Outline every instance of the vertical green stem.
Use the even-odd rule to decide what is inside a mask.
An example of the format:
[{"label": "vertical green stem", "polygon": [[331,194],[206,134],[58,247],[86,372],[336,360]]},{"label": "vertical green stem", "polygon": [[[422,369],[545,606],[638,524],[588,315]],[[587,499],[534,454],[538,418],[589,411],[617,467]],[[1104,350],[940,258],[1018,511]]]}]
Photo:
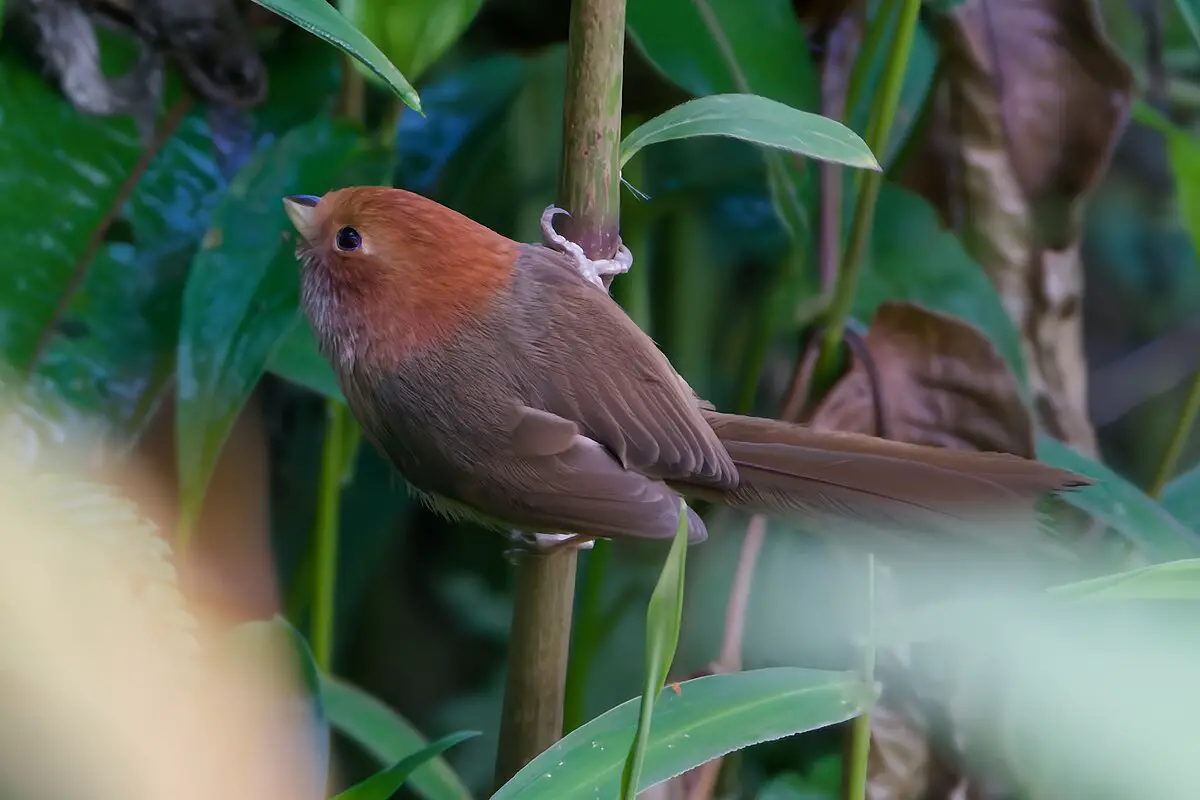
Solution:
[{"label": "vertical green stem", "polygon": [[[847,800],[865,800],[867,788],[871,730],[871,716],[869,711],[865,711],[852,721],[850,757],[848,765],[845,796]],[[868,554],[867,571],[867,632],[862,665],[862,681],[869,686],[873,685],[875,669],[875,564],[873,554]]]},{"label": "vertical green stem", "polygon": [[1192,381],[1185,402],[1153,482],[1147,493],[1152,497],[1158,497],[1174,474],[1176,464],[1189,438],[1197,417],[1200,413],[1200,372],[1197,372]]},{"label": "vertical green stem", "polygon": [[[838,367],[840,346],[856,290],[862,259],[869,241],[876,201],[884,176],[882,172],[866,172],[857,197],[848,246],[844,252],[822,340],[815,378],[816,386],[828,386]],[[882,160],[895,116],[913,42],[922,0],[902,0],[901,14],[886,65],[881,88],[873,108],[866,138],[868,146]],[[887,25],[887,19],[881,14],[874,24]]]},{"label": "vertical green stem", "polygon": [[341,489],[346,469],[347,430],[353,425],[348,410],[340,401],[326,400],[327,417],[320,471],[317,504],[317,518],[314,533],[315,558],[313,604],[310,640],[315,659],[319,667],[326,672],[331,671],[333,650]]},{"label": "vertical green stem", "polygon": [[[574,0],[571,11],[562,162],[556,203],[572,215],[563,221],[561,233],[579,244],[590,258],[607,258],[615,254],[619,243],[619,161],[625,9],[625,0]],[[494,783],[498,789],[525,764],[561,738],[578,551],[567,547],[548,554],[526,555],[518,563],[512,629]]]},{"label": "vertical green stem", "polygon": [[591,552],[588,556],[580,590],[580,609],[574,637],[571,643],[565,695],[563,731],[567,734],[586,722],[586,692],[595,656],[599,651],[604,635],[602,606],[604,577],[611,559],[611,541],[600,540],[595,543]]}]

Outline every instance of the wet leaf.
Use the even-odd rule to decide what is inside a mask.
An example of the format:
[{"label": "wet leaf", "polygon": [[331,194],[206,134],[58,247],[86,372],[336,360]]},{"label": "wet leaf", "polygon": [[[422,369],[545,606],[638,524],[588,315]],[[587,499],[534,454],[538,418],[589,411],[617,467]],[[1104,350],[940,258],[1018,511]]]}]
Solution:
[{"label": "wet leaf", "polygon": [[[640,786],[642,790],[734,750],[805,731],[826,727],[850,719],[870,706],[875,692],[852,673],[789,668],[774,668],[708,676],[680,683],[678,692],[664,692],[656,703],[655,720]],[[639,698],[634,698],[584,724],[533,760],[497,792],[490,800],[556,800],[573,797],[617,797],[627,745],[638,715]]]},{"label": "wet leaf", "polygon": [[405,103],[416,111],[421,112],[420,97],[405,77],[388,59],[371,40],[356,28],[333,6],[324,0],[253,0],[258,4],[276,13],[331,44],[364,64],[392,89]]},{"label": "wet leaf", "polygon": [[1004,3],[968,0],[946,15],[937,16],[933,27],[943,55],[942,85],[931,109],[931,120],[915,157],[907,165],[905,180],[937,206],[943,218],[957,229],[998,288],[1019,329],[1027,333],[1023,345],[1038,414],[1045,428],[1091,453],[1096,447],[1086,408],[1086,366],[1081,345],[1082,268],[1078,257],[1080,204],[1107,168],[1111,151],[1126,121],[1132,90],[1132,73],[1103,37],[1095,4],[1053,0],[1016,0]]},{"label": "wet leaf", "polygon": [[625,138],[621,147],[621,166],[625,165],[638,151],[650,144],[700,136],[724,136],[768,147],[777,148],[815,159],[876,170],[880,167],[866,144],[858,135],[840,123],[820,115],[798,110],[761,96],[745,94],[721,94],[698,98],[675,107],[641,125]]},{"label": "wet leaf", "polygon": [[[933,312],[911,302],[889,301],[879,305],[864,343],[877,374],[877,390],[873,390],[868,364],[856,356],[851,369],[828,394],[812,419],[812,424],[826,429],[863,432],[901,441],[966,450],[1011,452],[1031,459],[1034,455],[1033,425],[1014,376],[996,349],[978,329],[960,318]],[[877,430],[877,421],[883,423],[883,430]]]}]

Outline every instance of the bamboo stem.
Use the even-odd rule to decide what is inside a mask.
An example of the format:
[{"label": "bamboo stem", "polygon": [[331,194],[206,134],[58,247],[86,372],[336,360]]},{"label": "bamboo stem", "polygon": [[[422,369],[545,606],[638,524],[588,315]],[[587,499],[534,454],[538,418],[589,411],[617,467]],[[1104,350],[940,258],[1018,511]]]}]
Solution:
[{"label": "bamboo stem", "polygon": [[[562,234],[579,244],[590,258],[611,258],[619,246],[619,158],[625,13],[625,0],[573,0],[568,49],[568,71],[564,113],[563,157],[556,203],[572,214],[562,224]],[[575,549],[563,548],[547,554],[527,554],[517,563],[516,596],[508,658],[508,670],[494,780],[497,788],[561,737],[577,558]]]}]

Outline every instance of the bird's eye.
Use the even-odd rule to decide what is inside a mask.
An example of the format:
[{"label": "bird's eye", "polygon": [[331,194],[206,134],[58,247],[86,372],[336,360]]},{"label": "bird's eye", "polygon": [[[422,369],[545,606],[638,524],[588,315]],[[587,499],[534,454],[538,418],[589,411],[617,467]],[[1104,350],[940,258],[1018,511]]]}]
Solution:
[{"label": "bird's eye", "polygon": [[347,252],[355,251],[361,246],[362,238],[359,232],[352,227],[346,226],[339,229],[336,234],[335,241],[337,248],[342,251]]}]

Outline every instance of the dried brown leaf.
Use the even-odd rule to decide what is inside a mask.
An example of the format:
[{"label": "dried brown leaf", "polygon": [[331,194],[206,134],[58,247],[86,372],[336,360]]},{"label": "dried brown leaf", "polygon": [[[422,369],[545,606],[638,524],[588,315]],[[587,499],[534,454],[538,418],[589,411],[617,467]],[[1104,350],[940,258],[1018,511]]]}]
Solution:
[{"label": "dried brown leaf", "polygon": [[[957,318],[931,311],[909,302],[891,301],[879,306],[864,343],[870,363],[857,356],[851,368],[825,398],[810,421],[813,426],[833,430],[862,432],[906,442],[966,450],[1009,452],[1026,457],[1034,457],[1033,425],[1014,376],[991,342],[973,326]],[[877,373],[877,392],[872,389],[871,365]],[[882,403],[877,417],[874,399],[877,395]],[[878,421],[883,423],[883,430],[876,430]]]},{"label": "dried brown leaf", "polygon": [[1081,341],[1082,268],[1079,257],[1080,206],[1108,165],[1112,149],[1127,120],[1133,87],[1133,74],[1105,39],[1094,2],[1085,0],[967,0],[933,27],[942,51],[941,80],[931,108],[930,123],[904,175],[904,182],[935,204],[947,222],[959,230],[970,252],[990,274],[1021,333],[1039,419],[1053,434],[1086,451],[1095,452],[1095,436],[1087,417],[1086,367]]}]

